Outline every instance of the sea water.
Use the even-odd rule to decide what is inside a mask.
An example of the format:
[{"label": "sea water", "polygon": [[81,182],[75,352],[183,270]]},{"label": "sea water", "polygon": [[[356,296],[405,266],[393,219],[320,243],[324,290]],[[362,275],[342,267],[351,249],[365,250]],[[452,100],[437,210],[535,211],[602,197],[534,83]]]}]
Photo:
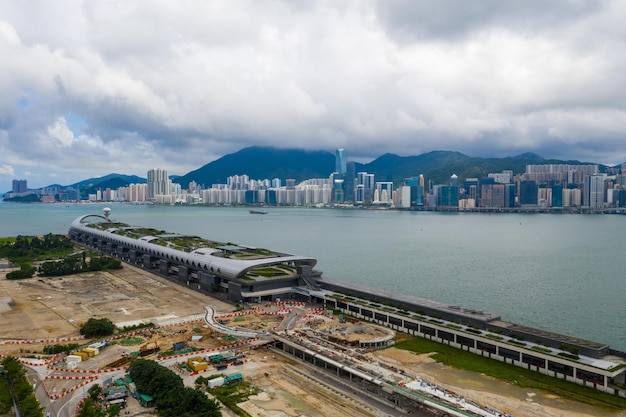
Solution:
[{"label": "sea water", "polygon": [[0,203],[0,236],[35,235],[50,233],[67,233],[72,220],[83,214],[101,214],[105,205],[112,208],[111,218],[133,225],[147,226],[170,232],[196,235],[212,240],[265,248],[318,259],[316,268],[329,278],[370,286],[383,293],[402,293],[497,314],[504,320],[608,344],[618,350],[626,350],[626,286],[625,259],[626,216],[615,215],[545,214],[494,214],[415,212],[388,210],[362,210],[295,208],[268,208],[268,214],[250,214],[246,208],[228,208],[114,204],[26,204]]}]

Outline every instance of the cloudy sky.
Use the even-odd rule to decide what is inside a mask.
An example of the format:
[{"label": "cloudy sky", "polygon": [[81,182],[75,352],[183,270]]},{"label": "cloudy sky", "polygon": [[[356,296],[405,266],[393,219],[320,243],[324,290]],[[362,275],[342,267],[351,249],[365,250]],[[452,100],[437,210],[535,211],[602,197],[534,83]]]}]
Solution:
[{"label": "cloudy sky", "polygon": [[456,150],[472,156],[510,156],[529,151],[545,157],[613,164],[626,162],[626,1],[528,0],[507,3],[500,0],[294,1],[123,0],[0,0],[0,192],[11,190],[11,179],[27,179],[31,188],[57,183],[66,184],[114,172],[144,176],[148,169],[158,167],[180,175],[249,145],[329,150],[347,148],[350,158],[364,162],[387,152],[410,156],[433,150]]}]

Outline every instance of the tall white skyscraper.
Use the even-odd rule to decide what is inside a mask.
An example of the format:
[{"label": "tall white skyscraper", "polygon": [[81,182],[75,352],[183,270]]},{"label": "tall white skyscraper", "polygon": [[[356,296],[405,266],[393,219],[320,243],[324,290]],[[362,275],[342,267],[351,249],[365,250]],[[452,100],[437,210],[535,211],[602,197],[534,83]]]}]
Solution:
[{"label": "tall white skyscraper", "polygon": [[159,169],[153,169],[148,171],[147,176],[148,198],[149,201],[154,201],[157,195],[169,195],[170,193],[171,186],[167,171]]}]

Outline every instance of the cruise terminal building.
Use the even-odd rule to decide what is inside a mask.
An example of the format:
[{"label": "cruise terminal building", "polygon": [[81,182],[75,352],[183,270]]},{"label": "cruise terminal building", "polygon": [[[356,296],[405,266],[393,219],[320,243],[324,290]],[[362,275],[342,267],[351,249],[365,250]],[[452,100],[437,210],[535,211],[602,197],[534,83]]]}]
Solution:
[{"label": "cruise terminal building", "polygon": [[317,261],[312,258],[276,252],[271,250],[211,241],[195,236],[180,235],[138,226],[132,226],[109,219],[110,210],[106,209],[104,215],[83,215],[72,222],[69,233],[71,239],[82,245],[105,253],[216,297],[235,303],[298,299],[324,305],[329,308],[406,333],[435,341],[548,375],[621,396],[626,398],[626,353],[614,350],[605,344],[558,334],[503,321],[497,315],[400,294],[382,294],[379,290],[322,277],[321,272],[314,270]]}]

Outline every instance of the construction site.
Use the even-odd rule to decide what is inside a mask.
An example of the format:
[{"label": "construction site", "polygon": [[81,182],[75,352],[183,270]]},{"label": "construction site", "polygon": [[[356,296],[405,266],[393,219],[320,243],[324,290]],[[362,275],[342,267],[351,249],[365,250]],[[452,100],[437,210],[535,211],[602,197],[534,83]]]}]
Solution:
[{"label": "construction site", "polygon": [[[281,303],[234,305],[211,298],[197,291],[136,267],[125,265],[123,269],[115,272],[88,273],[58,278],[35,278],[17,281],[4,280],[6,269],[0,271],[0,299],[4,300],[0,323],[0,354],[21,357],[27,365],[29,360],[55,360],[48,367],[59,370],[46,377],[45,388],[52,397],[86,389],[97,375],[106,386],[114,386],[127,365],[136,358],[153,359],[175,371],[192,387],[198,376],[205,376],[214,384],[247,381],[258,391],[238,406],[252,416],[381,416],[403,414],[391,404],[382,404],[347,384],[335,381],[326,364],[310,363],[287,350],[275,349],[263,336],[271,332],[286,346],[297,341],[306,351],[324,353],[338,362],[344,360],[370,372],[384,374],[391,369],[395,374],[418,375],[486,406],[500,409],[517,416],[625,417],[626,413],[615,413],[590,407],[539,392],[532,392],[468,372],[446,368],[424,355],[417,355],[393,348],[395,341],[406,339],[407,335],[301,303],[291,306]],[[78,338],[80,327],[91,317],[110,319],[119,328],[131,326],[149,326],[119,336],[97,341]],[[149,399],[129,396],[125,406],[128,412],[150,415]],[[44,348],[57,343],[76,343],[80,346],[68,355],[43,355]],[[209,325],[207,309],[208,304],[214,309],[215,326]],[[239,337],[232,335],[233,331],[246,332],[259,337]],[[227,409],[223,409],[223,416],[234,415]]]}]

